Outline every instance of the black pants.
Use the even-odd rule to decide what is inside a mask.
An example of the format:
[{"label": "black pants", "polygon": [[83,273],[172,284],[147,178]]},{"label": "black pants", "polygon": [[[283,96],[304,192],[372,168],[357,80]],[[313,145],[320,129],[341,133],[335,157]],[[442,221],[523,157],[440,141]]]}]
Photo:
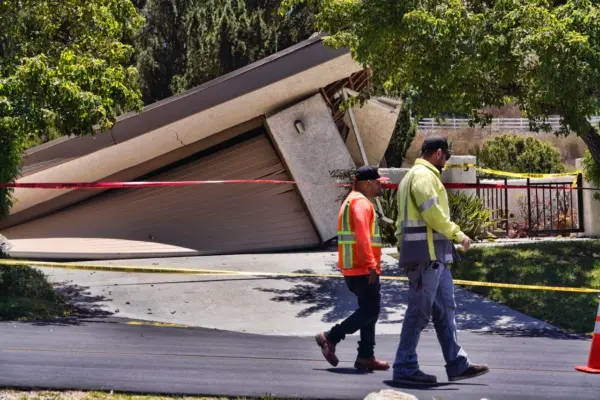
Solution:
[{"label": "black pants", "polygon": [[359,308],[355,312],[342,322],[334,326],[327,334],[330,341],[336,344],[345,339],[346,335],[352,334],[360,330],[360,338],[358,352],[359,357],[369,358],[374,356],[375,338],[375,331],[376,323],[379,317],[381,297],[379,275],[375,283],[369,285],[369,275],[351,276],[345,277],[346,284],[351,291],[357,296]]}]

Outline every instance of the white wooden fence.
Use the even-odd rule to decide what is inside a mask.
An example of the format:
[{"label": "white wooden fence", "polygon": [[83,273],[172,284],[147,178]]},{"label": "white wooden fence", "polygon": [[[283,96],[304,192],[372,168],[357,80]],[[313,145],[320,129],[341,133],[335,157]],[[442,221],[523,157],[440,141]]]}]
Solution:
[{"label": "white wooden fence", "polygon": [[[460,129],[469,128],[468,119],[466,118],[448,118],[444,120],[440,120],[439,123],[433,118],[423,118],[418,123],[418,129],[423,131],[445,129]],[[526,132],[530,131],[529,120],[525,118],[494,118],[490,124],[486,125],[485,130],[498,131],[511,131]],[[558,117],[547,118],[546,123],[551,125],[553,130],[557,130],[560,128],[559,124],[560,118]],[[600,121],[600,116],[594,116],[589,119],[592,124],[598,124]]]}]

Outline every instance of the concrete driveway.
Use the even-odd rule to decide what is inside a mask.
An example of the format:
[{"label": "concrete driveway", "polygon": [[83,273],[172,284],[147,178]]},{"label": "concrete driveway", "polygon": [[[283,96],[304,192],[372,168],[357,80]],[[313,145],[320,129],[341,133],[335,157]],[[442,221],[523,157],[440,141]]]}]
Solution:
[{"label": "concrete driveway", "polygon": [[[309,335],[327,328],[351,314],[357,306],[355,298],[346,287],[343,279],[308,277],[299,278],[208,275],[188,275],[105,272],[41,268],[76,304],[96,310],[96,314],[134,319],[258,334],[283,335]],[[107,264],[145,265],[261,272],[283,272],[338,273],[336,265],[337,255],[334,251],[305,253],[168,258],[103,262]],[[547,324],[457,287],[457,325],[460,330],[523,330],[556,329]],[[379,334],[399,334],[407,298],[407,284],[402,281],[382,281],[382,311],[377,329]],[[383,255],[383,273],[389,275],[397,274],[395,260],[388,255]]]}]

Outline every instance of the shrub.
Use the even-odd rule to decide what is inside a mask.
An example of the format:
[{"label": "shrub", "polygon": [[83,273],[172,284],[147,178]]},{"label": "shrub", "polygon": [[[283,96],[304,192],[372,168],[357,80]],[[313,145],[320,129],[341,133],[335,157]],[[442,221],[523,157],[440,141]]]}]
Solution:
[{"label": "shrub", "polygon": [[[582,164],[583,174],[584,178],[589,182],[595,187],[600,188],[600,168],[593,159],[590,152],[586,148],[584,155]],[[597,191],[594,195],[595,200],[600,200],[600,196]]]},{"label": "shrub", "polygon": [[402,167],[408,151],[413,143],[417,130],[417,120],[411,121],[411,116],[410,112],[411,108],[411,100],[408,98],[404,98],[388,148],[385,154],[385,159],[388,167],[398,168]]},{"label": "shrub", "polygon": [[381,234],[383,243],[393,246],[396,246],[397,240],[395,236],[396,227],[395,223],[397,220],[398,215],[397,198],[397,189],[390,189],[388,190],[384,190],[384,195],[380,198],[383,214],[395,222],[392,224],[388,223],[380,219]]},{"label": "shrub", "polygon": [[477,156],[477,160],[480,167],[509,172],[538,173],[560,173],[565,172],[565,168],[563,164],[559,150],[550,143],[533,137],[524,137],[520,135],[504,134],[504,135],[485,141],[478,152]]},{"label": "shrub", "polygon": [[69,315],[73,310],[55,291],[52,285],[48,282],[45,274],[38,270],[27,266],[0,266],[0,320],[29,320],[50,319]]},{"label": "shrub", "polygon": [[[350,185],[353,181],[353,177],[356,172],[356,168],[349,168],[345,169],[330,170],[329,173],[330,177],[336,181],[336,184],[345,185],[345,184]],[[346,186],[341,191],[340,195],[336,198],[336,201],[342,201],[349,195],[352,190],[352,186]]]},{"label": "shrub", "polygon": [[[517,203],[517,215],[512,218],[510,222],[510,228],[508,234],[508,238],[525,237],[534,234],[538,231],[575,229],[578,225],[578,213],[570,204],[569,194],[565,193],[560,193],[552,194],[552,198],[542,198],[536,193],[531,193],[529,201],[526,195],[518,195],[516,199]],[[531,208],[531,217],[529,214]]]},{"label": "shrub", "polygon": [[453,193],[449,190],[448,196],[451,220],[460,226],[462,231],[472,239],[477,241],[486,239],[495,238],[487,229],[493,225],[492,216],[492,211],[485,208],[482,202],[477,196],[468,194],[464,192]]},{"label": "shrub", "polygon": [[[480,199],[473,195],[469,195],[463,192],[456,193],[448,192],[448,196],[451,220],[459,225],[464,233],[474,240],[481,240],[495,238],[487,229],[493,224],[492,217],[492,211],[485,209]],[[385,215],[391,219],[397,222],[398,214],[398,209],[397,190],[385,190],[381,200],[382,208]],[[396,228],[395,224],[389,224],[380,220],[382,239],[385,244],[396,246],[397,242],[395,235]]]}]

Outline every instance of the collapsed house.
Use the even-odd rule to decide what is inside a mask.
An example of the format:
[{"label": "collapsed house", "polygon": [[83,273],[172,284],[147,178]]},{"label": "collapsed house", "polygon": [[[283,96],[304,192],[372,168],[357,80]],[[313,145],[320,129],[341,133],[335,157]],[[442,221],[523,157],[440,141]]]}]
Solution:
[{"label": "collapsed house", "polygon": [[336,186],[330,172],[368,163],[378,165],[383,158],[396,123],[398,102],[378,97],[346,111],[338,110],[341,102],[364,88],[369,83],[369,71],[354,61],[348,49],[336,50],[325,47],[318,35],[269,57],[182,93],[145,107],[143,112],[122,115],[111,130],[92,136],[61,138],[30,149],[24,154],[22,175],[17,182],[62,182],[218,180],[293,180],[299,184],[211,184],[191,186],[119,189],[14,189],[15,203],[8,218],[0,222],[0,231],[12,244],[11,256],[42,259],[99,259],[265,252],[317,248],[336,236],[336,222],[342,188]]}]

